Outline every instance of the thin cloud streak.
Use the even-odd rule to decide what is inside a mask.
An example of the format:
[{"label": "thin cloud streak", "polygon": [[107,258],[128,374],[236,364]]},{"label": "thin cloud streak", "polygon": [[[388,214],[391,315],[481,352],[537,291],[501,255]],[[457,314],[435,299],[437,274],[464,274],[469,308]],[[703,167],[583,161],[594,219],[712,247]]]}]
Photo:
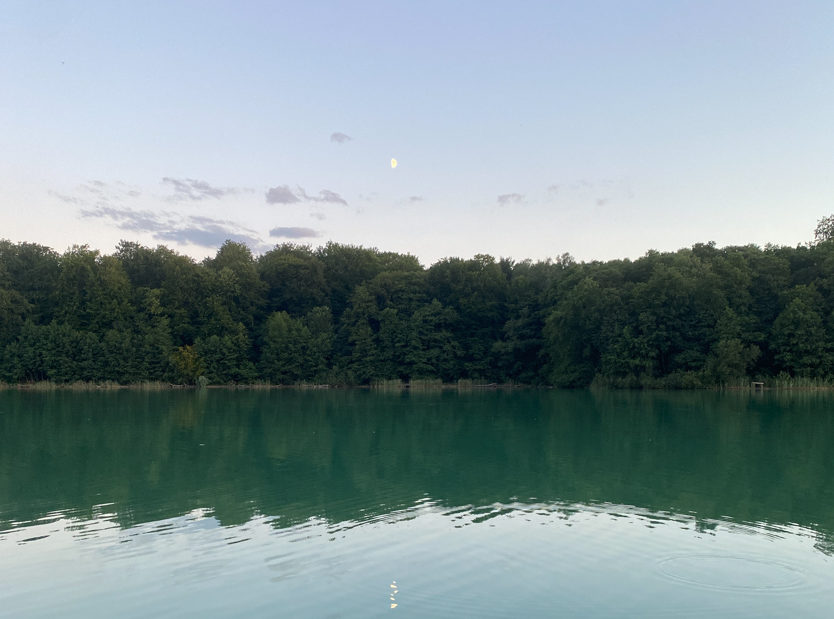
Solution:
[{"label": "thin cloud streak", "polygon": [[172,187],[175,193],[170,199],[175,200],[183,200],[200,201],[210,198],[219,199],[229,195],[235,195],[247,191],[241,188],[229,187],[217,187],[212,185],[205,181],[191,178],[180,179],[169,177],[163,177],[162,182]]},{"label": "thin cloud streak", "polygon": [[84,204],[85,201],[77,197],[64,194],[52,190],[48,190],[48,194],[57,198],[63,202],[67,204],[78,205]]},{"label": "thin cloud streak", "polygon": [[516,193],[511,193],[507,194],[498,195],[497,200],[499,205],[504,206],[511,204],[518,204],[522,202],[524,197],[522,194]]},{"label": "thin cloud streak", "polygon": [[265,199],[268,204],[292,204],[300,202],[334,203],[347,206],[348,202],[339,194],[328,189],[323,189],[318,192],[318,195],[309,195],[302,187],[297,186],[294,192],[288,185],[280,185],[268,189],[265,195]]},{"label": "thin cloud streak", "polygon": [[316,202],[338,203],[339,204],[348,205],[347,201],[341,197],[338,193],[325,189],[321,189],[317,197],[309,196],[305,195],[308,200]]},{"label": "thin cloud streak", "polygon": [[277,227],[269,230],[269,236],[275,238],[288,238],[292,239],[311,238],[316,238],[321,236],[319,232],[313,229],[304,227]]}]

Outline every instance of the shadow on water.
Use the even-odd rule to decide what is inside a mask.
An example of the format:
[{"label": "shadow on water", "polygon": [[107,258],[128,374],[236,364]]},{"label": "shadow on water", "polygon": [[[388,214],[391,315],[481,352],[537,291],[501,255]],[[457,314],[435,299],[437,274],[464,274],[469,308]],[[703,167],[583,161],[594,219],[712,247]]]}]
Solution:
[{"label": "shadow on water", "polygon": [[689,515],[707,527],[714,520],[803,526],[819,532],[821,549],[830,553],[834,528],[834,397],[826,393],[599,392],[541,391],[470,393],[372,393],[364,391],[279,391],[49,393],[0,392],[0,529],[23,526],[55,514],[82,519],[94,518],[105,506],[122,528],[178,516],[199,509],[209,510],[222,525],[241,524],[258,515],[271,516],[274,526],[285,527],[316,518],[332,523],[359,522],[408,509],[427,500],[447,509],[520,503],[634,506],[646,511]]}]

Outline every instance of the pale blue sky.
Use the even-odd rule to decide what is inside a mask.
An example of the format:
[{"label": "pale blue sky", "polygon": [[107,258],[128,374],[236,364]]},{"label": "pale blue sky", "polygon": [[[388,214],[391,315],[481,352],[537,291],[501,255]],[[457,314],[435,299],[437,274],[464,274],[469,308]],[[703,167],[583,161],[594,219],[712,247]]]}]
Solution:
[{"label": "pale blue sky", "polygon": [[0,30],[0,237],[47,244],[60,251],[84,242],[110,253],[120,238],[169,246],[196,257],[212,254],[226,236],[247,241],[257,252],[286,239],[316,245],[330,240],[416,254],[426,265],[443,256],[476,254],[540,259],[568,252],[583,260],[641,256],[647,249],[672,250],[697,242],[798,244],[810,240],[816,221],[834,210],[834,2],[714,1],[440,2],[49,2],[6,0]]}]

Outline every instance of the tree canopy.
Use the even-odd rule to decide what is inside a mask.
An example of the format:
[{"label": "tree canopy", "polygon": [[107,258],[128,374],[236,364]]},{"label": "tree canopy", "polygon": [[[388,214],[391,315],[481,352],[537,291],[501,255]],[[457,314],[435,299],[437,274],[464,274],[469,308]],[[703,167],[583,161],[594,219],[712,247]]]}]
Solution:
[{"label": "tree canopy", "polygon": [[827,379],[834,370],[834,218],[825,218],[816,229],[816,243],[796,247],[696,245],[673,252],[650,251],[637,260],[577,263],[566,253],[554,261],[517,261],[480,254],[468,259],[450,257],[423,268],[414,256],[334,243],[315,248],[285,243],[257,257],[243,244],[226,241],[214,257],[198,262],[165,247],[151,248],[123,240],[110,256],[84,246],[73,246],[61,254],[37,244],[0,241],[0,376],[5,382],[142,381],[237,383],[251,382],[360,384],[389,379],[460,379],[581,387],[594,383],[624,387],[697,387],[777,375]]}]

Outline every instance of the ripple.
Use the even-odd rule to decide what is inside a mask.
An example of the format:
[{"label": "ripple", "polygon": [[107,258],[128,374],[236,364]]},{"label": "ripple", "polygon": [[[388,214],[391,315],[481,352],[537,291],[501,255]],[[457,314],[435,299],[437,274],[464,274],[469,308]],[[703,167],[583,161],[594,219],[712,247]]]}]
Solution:
[{"label": "ripple", "polygon": [[683,554],[665,558],[658,562],[658,568],[662,576],[672,580],[705,589],[725,591],[766,592],[784,592],[797,589],[803,585],[806,579],[803,571],[791,565],[770,559],[726,554]]}]

